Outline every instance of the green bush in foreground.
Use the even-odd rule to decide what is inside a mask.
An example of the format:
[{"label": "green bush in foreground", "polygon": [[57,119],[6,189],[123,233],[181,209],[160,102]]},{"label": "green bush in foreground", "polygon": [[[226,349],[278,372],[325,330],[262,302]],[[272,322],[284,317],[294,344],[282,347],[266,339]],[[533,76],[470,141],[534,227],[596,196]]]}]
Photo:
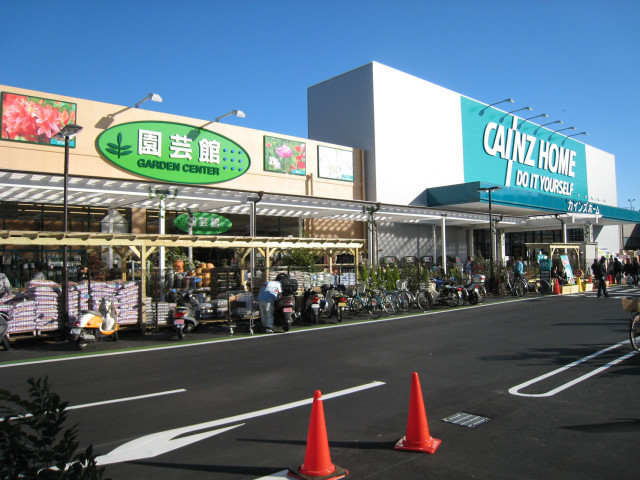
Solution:
[{"label": "green bush in foreground", "polygon": [[0,479],[40,479],[44,480],[73,479],[91,480],[103,478],[104,468],[98,468],[91,444],[84,452],[78,452],[79,443],[76,439],[78,425],[63,430],[63,424],[67,418],[66,408],[69,402],[62,402],[59,396],[51,391],[47,376],[43,379],[29,379],[29,400],[24,399],[5,390],[0,389],[0,453]]}]

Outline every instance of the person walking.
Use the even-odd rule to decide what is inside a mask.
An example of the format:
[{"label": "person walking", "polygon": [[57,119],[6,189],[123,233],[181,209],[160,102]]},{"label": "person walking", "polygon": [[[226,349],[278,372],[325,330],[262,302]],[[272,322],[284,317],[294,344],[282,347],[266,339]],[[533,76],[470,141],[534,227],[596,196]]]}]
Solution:
[{"label": "person walking", "polygon": [[608,299],[608,294],[606,282],[607,271],[606,260],[603,255],[599,261],[595,260],[592,266],[592,270],[595,277],[598,281],[598,286],[597,297],[603,296]]},{"label": "person walking", "polygon": [[635,257],[632,264],[633,285],[635,287],[637,287],[640,273],[640,262],[639,262],[637,257]]},{"label": "person walking", "polygon": [[623,265],[622,272],[624,276],[624,281],[630,288],[634,282],[633,271],[633,266],[630,259],[628,257]]},{"label": "person walking", "polygon": [[613,274],[617,285],[620,285],[622,280],[622,276],[623,266],[617,257],[615,257],[613,264]]},{"label": "person walking", "polygon": [[472,257],[469,256],[466,261],[463,265],[463,274],[470,280],[472,276]]},{"label": "person walking", "polygon": [[524,265],[522,261],[522,257],[517,257],[513,272],[514,272],[514,278],[517,279],[522,278],[524,273]]},{"label": "person walking", "polygon": [[280,297],[282,291],[282,287],[280,281],[273,280],[266,283],[259,292],[258,299],[261,323],[265,329],[265,333],[273,333],[275,304],[276,299]]}]

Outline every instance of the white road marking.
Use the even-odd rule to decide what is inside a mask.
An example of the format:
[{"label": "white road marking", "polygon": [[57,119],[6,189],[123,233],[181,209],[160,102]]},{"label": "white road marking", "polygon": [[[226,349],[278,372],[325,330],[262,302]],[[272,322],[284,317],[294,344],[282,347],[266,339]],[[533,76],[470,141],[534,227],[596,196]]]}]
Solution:
[{"label": "white road marking", "polygon": [[637,351],[633,351],[614,360],[590,372],[560,386],[547,392],[539,394],[529,394],[519,393],[522,389],[565,371],[592,359],[598,356],[630,342],[627,340],[613,345],[602,350],[557,369],[516,386],[509,389],[508,392],[513,395],[528,397],[549,397],[600,373],[613,366],[629,358],[638,353]]},{"label": "white road marking", "polygon": [[110,404],[143,399],[178,393],[186,392],[186,389],[178,389],[174,390],[154,393],[122,398],[84,404],[72,406],[68,406],[65,410],[71,410],[105,405]]},{"label": "white road marking", "polygon": [[288,470],[282,470],[282,471],[274,473],[268,476],[262,477],[255,480],[274,480],[278,479],[287,478],[291,480],[292,477],[288,476]]},{"label": "white road marking", "polygon": [[[225,418],[151,434],[143,436],[128,442],[118,447],[106,455],[99,456],[96,460],[99,465],[104,465],[153,457],[211,437],[243,425],[242,423],[211,431],[188,435],[189,433],[212,428],[231,423],[241,422],[258,417],[280,412],[313,403],[313,397],[303,400],[270,408]],[[323,395],[322,401],[384,385],[385,383],[376,381],[371,383]]]},{"label": "white road marking", "polygon": [[[109,404],[143,399],[166,395],[178,393],[186,392],[186,389],[179,389],[168,391],[123,398],[90,403],[72,406],[68,406],[65,410],[72,410],[84,408],[87,408]],[[27,414],[25,415],[21,415],[18,417],[10,417],[10,419],[23,418],[28,418],[32,416],[32,414]],[[4,420],[4,418],[0,417],[0,421]]]}]

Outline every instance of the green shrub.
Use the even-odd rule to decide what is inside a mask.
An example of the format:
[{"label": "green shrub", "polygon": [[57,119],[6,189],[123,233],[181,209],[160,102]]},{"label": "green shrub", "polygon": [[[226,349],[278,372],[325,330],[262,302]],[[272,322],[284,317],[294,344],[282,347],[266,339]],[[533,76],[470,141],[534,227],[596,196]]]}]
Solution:
[{"label": "green shrub", "polygon": [[62,402],[59,396],[51,391],[47,376],[43,379],[29,379],[29,401],[5,390],[0,390],[0,475],[1,479],[84,480],[102,479],[104,468],[98,468],[91,444],[84,452],[76,453],[80,444],[76,439],[79,426],[75,425],[63,431],[63,424],[67,418],[66,408],[69,402]]}]

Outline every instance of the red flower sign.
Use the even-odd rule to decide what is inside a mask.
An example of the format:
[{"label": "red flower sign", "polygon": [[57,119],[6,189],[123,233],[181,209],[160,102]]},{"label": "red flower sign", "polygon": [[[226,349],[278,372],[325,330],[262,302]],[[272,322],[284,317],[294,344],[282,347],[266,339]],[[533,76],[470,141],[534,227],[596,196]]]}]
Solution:
[{"label": "red flower sign", "polygon": [[69,123],[75,123],[76,113],[76,104],[3,92],[2,97],[2,126],[0,138],[4,139],[44,144],[62,144],[59,140],[53,139],[53,136]]}]

